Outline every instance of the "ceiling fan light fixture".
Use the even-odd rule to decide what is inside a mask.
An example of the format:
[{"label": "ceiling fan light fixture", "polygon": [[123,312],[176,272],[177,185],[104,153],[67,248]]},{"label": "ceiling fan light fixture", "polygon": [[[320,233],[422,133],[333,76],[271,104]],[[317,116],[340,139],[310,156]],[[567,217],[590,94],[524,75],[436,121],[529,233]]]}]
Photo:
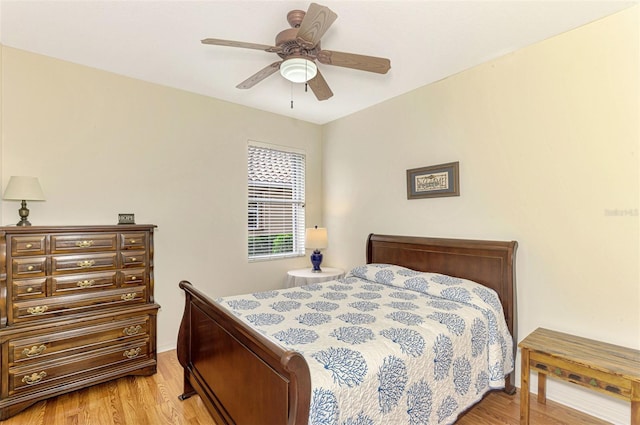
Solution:
[{"label": "ceiling fan light fixture", "polygon": [[281,63],[280,70],[281,75],[286,79],[294,83],[304,83],[314,78],[317,73],[317,65],[311,60],[301,57],[294,57],[288,59]]}]

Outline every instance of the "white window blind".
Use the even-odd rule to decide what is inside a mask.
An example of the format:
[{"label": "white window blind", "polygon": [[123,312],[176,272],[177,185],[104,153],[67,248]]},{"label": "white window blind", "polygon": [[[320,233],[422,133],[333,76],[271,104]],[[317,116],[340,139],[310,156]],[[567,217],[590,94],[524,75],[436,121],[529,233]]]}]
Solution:
[{"label": "white window blind", "polygon": [[260,260],[304,255],[304,241],[305,157],[304,153],[292,151],[279,147],[254,143],[248,144],[248,259],[253,260]]}]

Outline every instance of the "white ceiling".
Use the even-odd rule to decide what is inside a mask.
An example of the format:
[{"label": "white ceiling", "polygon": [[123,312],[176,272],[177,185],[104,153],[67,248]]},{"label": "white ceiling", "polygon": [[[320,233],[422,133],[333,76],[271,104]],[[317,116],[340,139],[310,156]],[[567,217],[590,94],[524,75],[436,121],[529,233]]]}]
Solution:
[{"label": "white ceiling", "polygon": [[[286,18],[287,11],[308,8],[308,1],[226,1],[74,0],[0,0],[0,42],[5,45],[159,84],[177,88],[315,123],[323,124],[526,46],[601,18],[638,3],[638,1],[513,1],[399,1],[348,1],[316,0],[334,11],[339,17],[321,40],[324,49],[390,58],[392,67],[388,74],[381,75],[320,64],[320,68],[335,96],[320,103],[310,90],[306,94],[302,85],[292,85],[276,73],[247,91],[236,89],[236,85],[267,65],[279,59],[275,54],[262,51],[200,44],[202,38],[218,38],[272,45],[278,32],[289,27]],[[294,101],[294,109],[289,108],[291,97]]]}]

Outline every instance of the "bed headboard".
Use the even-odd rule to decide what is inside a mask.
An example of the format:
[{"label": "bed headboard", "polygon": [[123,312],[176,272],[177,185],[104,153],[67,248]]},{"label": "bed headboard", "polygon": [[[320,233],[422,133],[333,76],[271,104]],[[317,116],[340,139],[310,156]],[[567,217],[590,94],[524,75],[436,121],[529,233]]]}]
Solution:
[{"label": "bed headboard", "polygon": [[367,263],[382,263],[395,264],[417,270],[445,274],[475,281],[496,291],[500,297],[508,327],[514,339],[514,350],[517,339],[515,272],[515,253],[517,246],[517,241],[493,241],[416,237],[370,234],[367,241]]}]

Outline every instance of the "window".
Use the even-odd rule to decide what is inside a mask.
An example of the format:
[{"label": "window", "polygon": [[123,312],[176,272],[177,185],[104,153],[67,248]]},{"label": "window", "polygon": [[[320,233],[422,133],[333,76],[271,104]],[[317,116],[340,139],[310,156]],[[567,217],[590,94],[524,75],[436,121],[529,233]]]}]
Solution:
[{"label": "window", "polygon": [[300,152],[280,147],[250,142],[248,148],[248,256],[250,260],[260,260],[304,255],[304,235],[305,155]]}]

